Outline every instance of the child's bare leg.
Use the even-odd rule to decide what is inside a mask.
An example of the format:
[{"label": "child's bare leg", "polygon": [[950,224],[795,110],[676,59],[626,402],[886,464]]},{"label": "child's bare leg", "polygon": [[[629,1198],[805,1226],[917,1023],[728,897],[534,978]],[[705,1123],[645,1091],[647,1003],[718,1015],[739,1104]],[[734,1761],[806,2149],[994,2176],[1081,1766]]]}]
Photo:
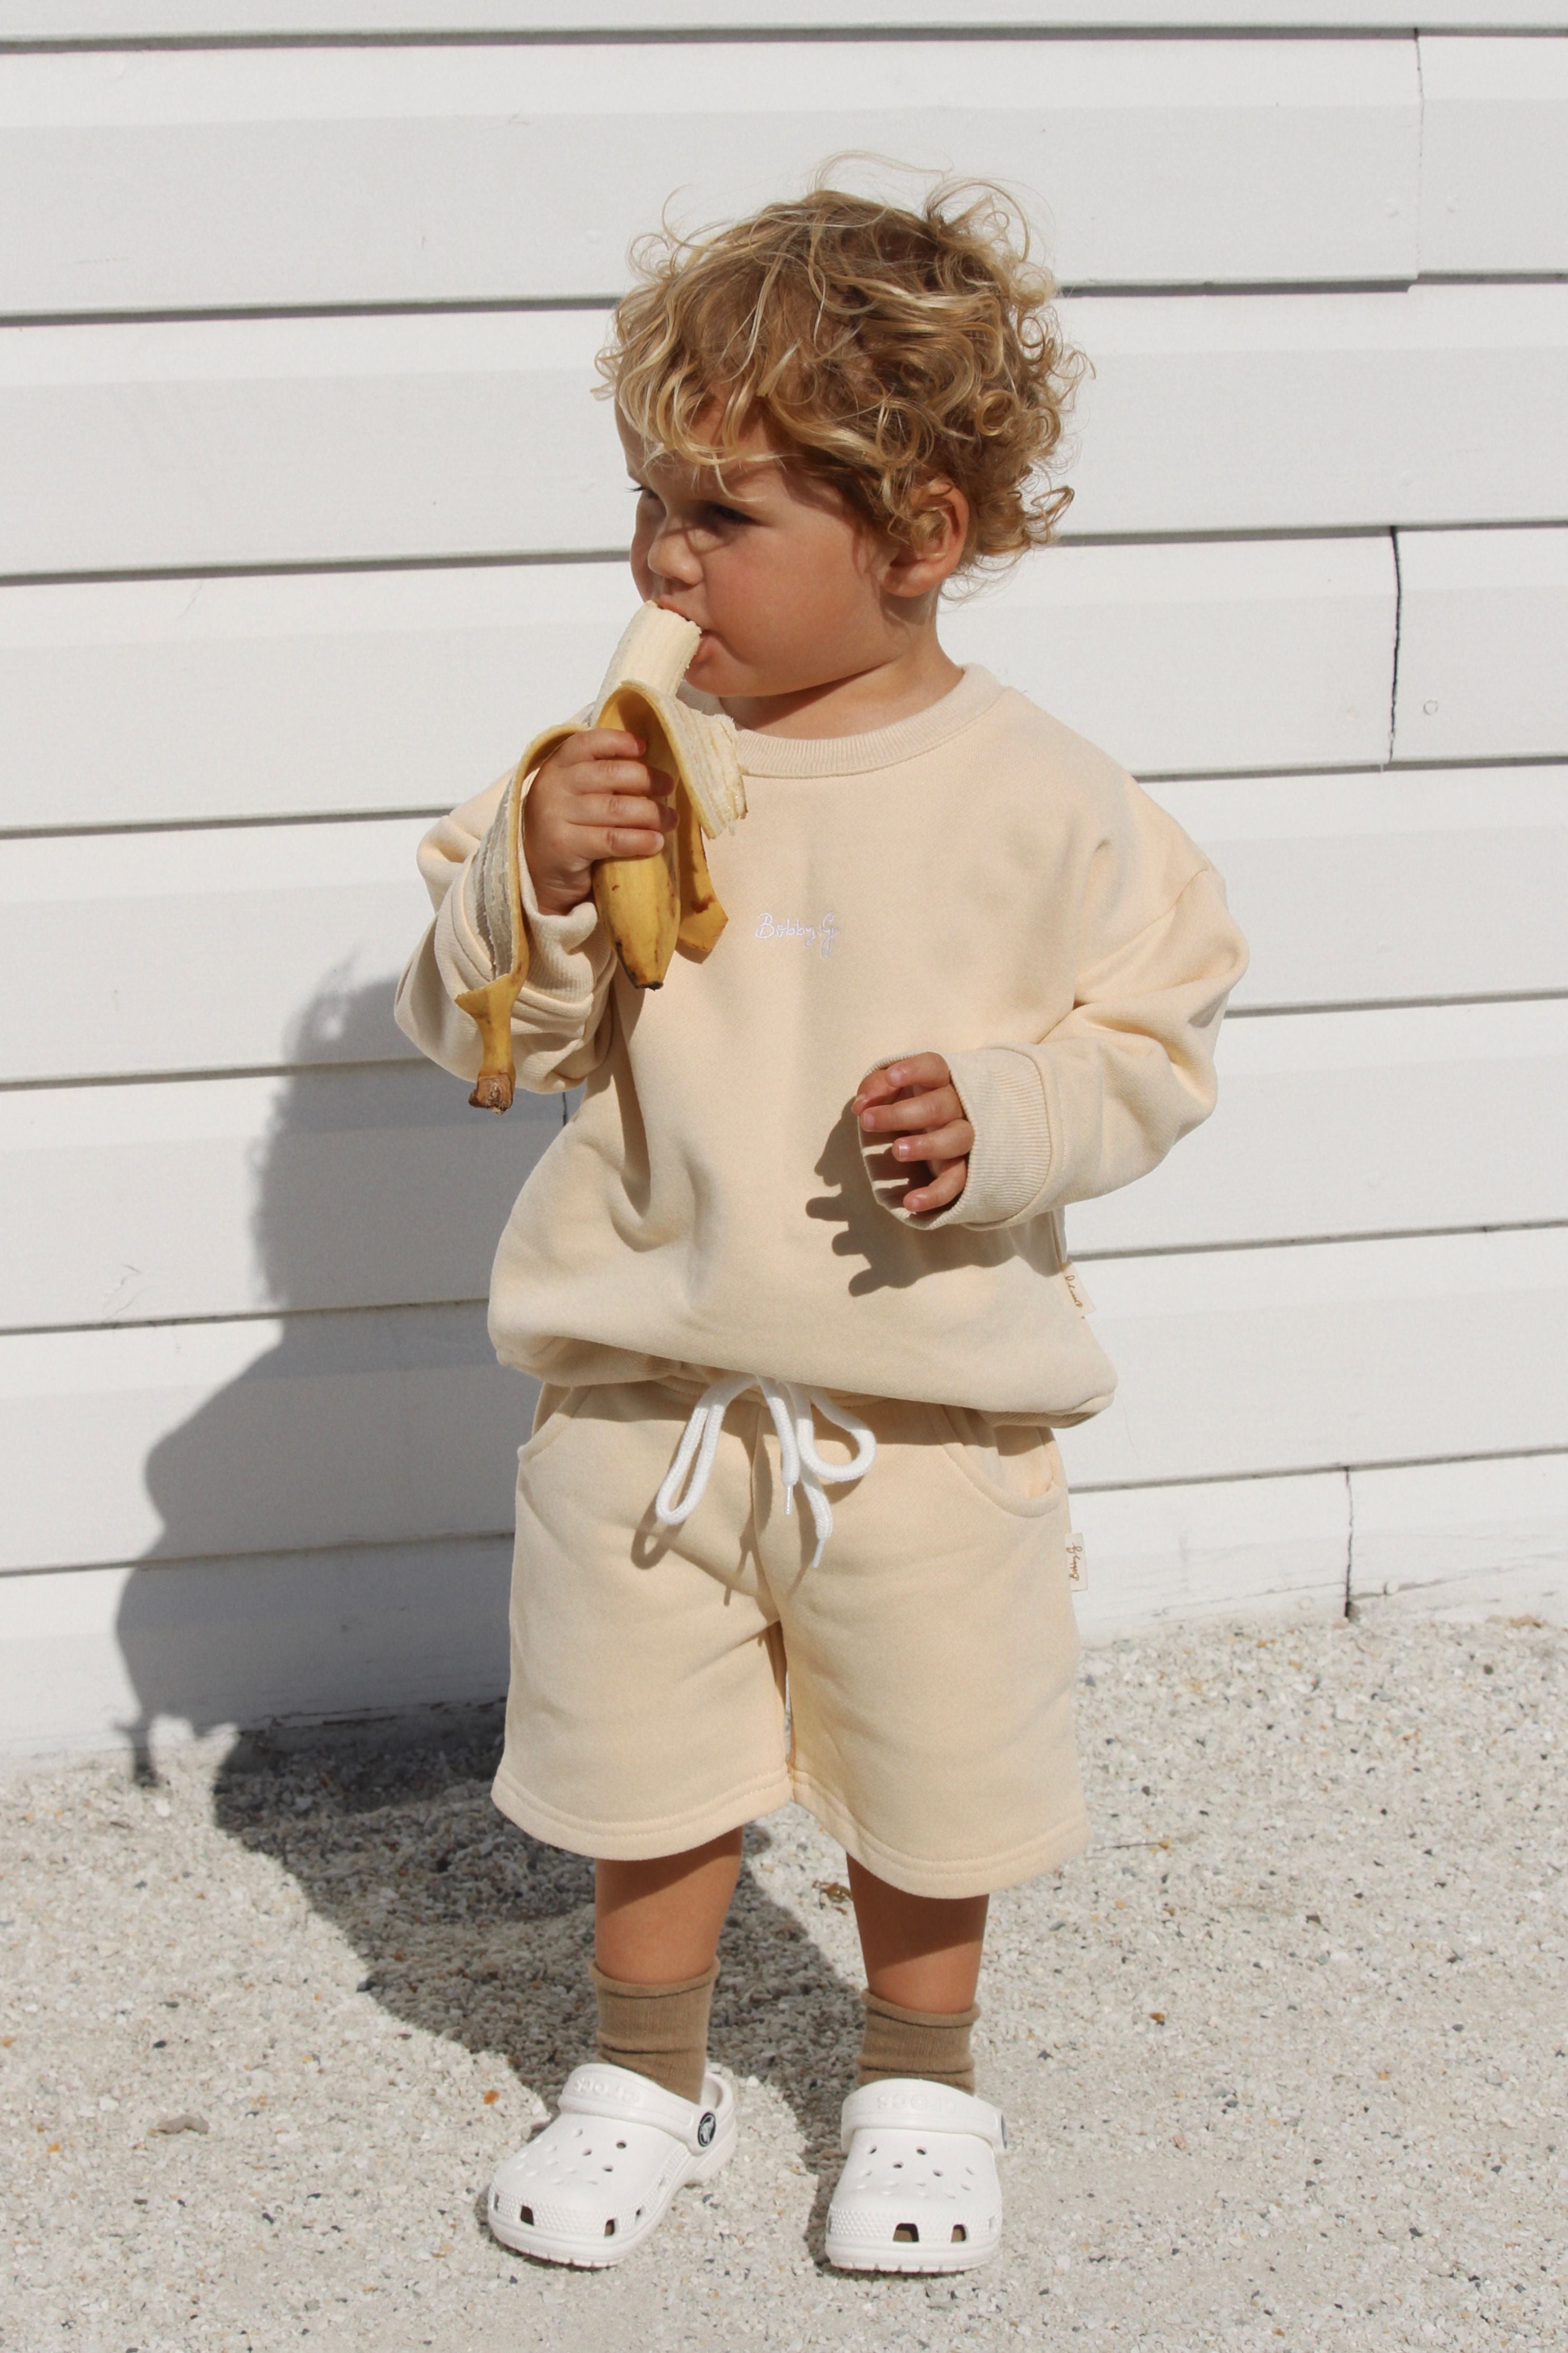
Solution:
[{"label": "child's bare leg", "polygon": [[739,1827],[695,1849],[670,1856],[631,1862],[600,1860],[595,1865],[595,1956],[599,1968],[609,1977],[637,1985],[659,1985],[694,1976],[708,1968],[715,1957],[720,1932],[736,1885],[742,1852],[742,1832]]},{"label": "child's bare leg", "polygon": [[881,1880],[850,1857],[848,1870],[868,1978],[866,2029],[858,2075],[862,2084],[889,2077],[921,2077],[973,2092],[973,2071],[969,2035],[978,2014],[974,2001],[987,1915],[988,1897],[942,1899],[910,1895]]},{"label": "child's bare leg", "polygon": [[848,1858],[848,1874],[870,1991],[886,2000],[911,2009],[951,2013],[969,2009],[974,2000],[987,1916],[988,1896],[944,1899],[912,1895],[886,1883],[852,1858]]},{"label": "child's bare leg", "polygon": [[633,1862],[600,1860],[595,1865],[595,1986],[599,2016],[598,2054],[601,2061],[641,2073],[685,2100],[700,2097],[706,2069],[707,2036],[719,1936],[737,1881],[742,1836],[739,1828],[700,1847],[675,1855]]}]

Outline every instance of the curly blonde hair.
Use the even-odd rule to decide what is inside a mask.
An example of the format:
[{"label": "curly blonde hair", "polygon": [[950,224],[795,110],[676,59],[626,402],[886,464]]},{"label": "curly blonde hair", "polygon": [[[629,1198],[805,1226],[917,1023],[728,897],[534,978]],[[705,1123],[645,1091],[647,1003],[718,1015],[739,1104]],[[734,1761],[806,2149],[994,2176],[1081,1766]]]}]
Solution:
[{"label": "curly blonde hair", "polygon": [[1049,472],[1085,361],[1064,342],[1053,308],[1054,280],[1033,258],[1026,222],[997,186],[969,180],[939,184],[917,212],[818,185],[798,200],[773,204],[742,221],[683,237],[666,227],[631,249],[638,281],[618,304],[598,364],[601,397],[612,397],[653,453],[721,474],[749,427],[761,419],[801,471],[833,485],[872,529],[919,553],[930,524],[929,489],[941,481],[963,491],[971,512],[959,573],[994,568],[1048,541],[1073,493]]}]

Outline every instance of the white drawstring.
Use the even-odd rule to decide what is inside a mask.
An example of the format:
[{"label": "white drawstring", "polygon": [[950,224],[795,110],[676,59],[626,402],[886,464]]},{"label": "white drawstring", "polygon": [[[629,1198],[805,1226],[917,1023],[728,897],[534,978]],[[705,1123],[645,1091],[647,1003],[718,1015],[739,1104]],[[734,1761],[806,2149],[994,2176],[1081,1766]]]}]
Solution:
[{"label": "white drawstring", "polygon": [[[669,1472],[655,1498],[655,1515],[661,1526],[677,1527],[690,1515],[705,1493],[727,1407],[752,1386],[759,1389],[771,1412],[779,1442],[785,1514],[791,1513],[796,1485],[805,1493],[817,1538],[811,1567],[818,1565],[834,1521],[824,1486],[858,1479],[870,1468],[876,1454],[876,1437],[859,1416],[832,1401],[823,1390],[759,1375],[738,1373],[723,1376],[709,1387],[689,1415]],[[835,1463],[822,1458],[815,1444],[814,1409],[854,1440],[857,1451],[847,1462]]]}]

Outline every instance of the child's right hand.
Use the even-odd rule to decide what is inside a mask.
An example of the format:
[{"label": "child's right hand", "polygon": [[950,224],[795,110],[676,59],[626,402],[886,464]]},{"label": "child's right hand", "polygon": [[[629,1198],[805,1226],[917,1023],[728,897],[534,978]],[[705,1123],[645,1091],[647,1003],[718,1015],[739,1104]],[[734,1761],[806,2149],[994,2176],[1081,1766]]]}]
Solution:
[{"label": "child's right hand", "polygon": [[531,783],[523,807],[523,851],[542,913],[567,913],[591,895],[593,866],[606,859],[637,859],[654,855],[677,823],[673,804],[673,778],[644,764],[645,744],[636,736],[617,730],[595,729],[571,735],[542,765]]}]

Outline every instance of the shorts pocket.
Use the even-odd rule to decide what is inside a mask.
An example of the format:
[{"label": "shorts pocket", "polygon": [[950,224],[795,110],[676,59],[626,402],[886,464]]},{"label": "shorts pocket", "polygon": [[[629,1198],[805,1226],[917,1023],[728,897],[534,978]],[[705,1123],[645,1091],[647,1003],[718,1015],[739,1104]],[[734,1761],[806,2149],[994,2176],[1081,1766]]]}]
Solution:
[{"label": "shorts pocket", "polygon": [[585,1392],[583,1388],[562,1388],[547,1384],[542,1387],[536,1406],[531,1436],[518,1451],[519,1471],[530,1466],[554,1443],[574,1419]]},{"label": "shorts pocket", "polygon": [[998,1424],[975,1409],[942,1406],[933,1409],[944,1431],[940,1449],[952,1467],[993,1505],[1017,1518],[1042,1518],[1065,1506],[1068,1498],[1065,1473],[1053,1431],[1045,1425]]}]

